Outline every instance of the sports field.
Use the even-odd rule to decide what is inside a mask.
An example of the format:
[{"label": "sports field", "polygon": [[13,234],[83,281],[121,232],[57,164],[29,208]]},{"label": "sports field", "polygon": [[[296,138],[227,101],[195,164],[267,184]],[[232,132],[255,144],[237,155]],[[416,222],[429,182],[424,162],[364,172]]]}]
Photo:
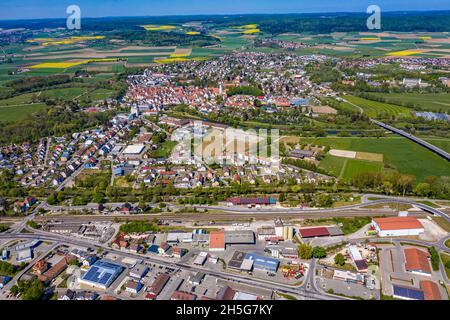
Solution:
[{"label": "sports field", "polygon": [[364,110],[364,114],[370,117],[387,116],[393,116],[405,118],[412,117],[410,109],[401,106],[390,104],[378,102],[361,98],[352,96],[343,96],[344,99],[353,104],[360,107]]},{"label": "sports field", "polygon": [[[438,176],[450,176],[448,162],[442,158],[428,150],[404,138],[398,137],[376,138],[344,137],[346,138],[334,137],[328,137],[326,138],[301,138],[300,143],[310,143],[325,146],[329,146],[336,149],[375,153],[383,154],[383,162],[386,170],[393,169],[402,173],[415,175],[419,181],[423,180],[425,177],[433,175]],[[368,161],[350,159],[350,162],[355,162],[358,164],[350,164],[350,167],[345,169],[343,176],[346,177],[350,176],[351,172],[359,172],[364,168],[371,171],[379,169],[380,162],[370,162],[371,166],[367,164]],[[328,156],[319,164],[327,170],[333,170],[336,174],[343,167],[346,159]],[[447,144],[444,140],[441,144]]]}]

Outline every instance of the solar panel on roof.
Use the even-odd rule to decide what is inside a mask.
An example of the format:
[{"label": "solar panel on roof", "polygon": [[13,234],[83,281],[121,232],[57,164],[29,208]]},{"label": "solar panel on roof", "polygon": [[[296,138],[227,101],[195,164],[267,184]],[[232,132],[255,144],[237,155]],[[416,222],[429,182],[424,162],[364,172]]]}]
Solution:
[{"label": "solar panel on roof", "polygon": [[401,287],[399,286],[394,286],[394,295],[411,299],[420,300],[424,300],[424,295],[423,291],[412,288]]}]

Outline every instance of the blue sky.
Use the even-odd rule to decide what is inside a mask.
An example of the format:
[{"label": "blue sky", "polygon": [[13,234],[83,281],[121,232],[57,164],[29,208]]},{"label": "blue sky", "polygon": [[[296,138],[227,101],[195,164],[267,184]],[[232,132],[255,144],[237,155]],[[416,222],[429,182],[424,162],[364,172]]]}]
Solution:
[{"label": "blue sky", "polygon": [[171,15],[216,14],[275,13],[337,12],[364,12],[369,4],[377,4],[385,11],[435,10],[450,10],[449,0],[364,0],[320,0],[313,1],[309,0],[67,0],[0,0],[0,19],[62,18],[66,16],[65,12],[68,5],[74,4],[79,5],[82,11],[82,16],[89,17],[122,16],[148,16]]}]

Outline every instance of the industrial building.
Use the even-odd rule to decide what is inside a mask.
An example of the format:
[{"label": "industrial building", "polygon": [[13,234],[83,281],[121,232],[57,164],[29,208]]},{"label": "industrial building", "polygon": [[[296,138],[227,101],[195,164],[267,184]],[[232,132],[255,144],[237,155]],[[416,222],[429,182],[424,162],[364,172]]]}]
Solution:
[{"label": "industrial building", "polygon": [[225,233],[225,245],[229,245],[248,244],[254,244],[255,242],[255,236],[253,231],[251,230],[226,230]]},{"label": "industrial building", "polygon": [[207,252],[200,252],[197,256],[195,260],[194,259],[194,264],[199,265],[203,265],[206,261],[209,255]]},{"label": "industrial building", "polygon": [[146,147],[142,144],[138,144],[134,145],[130,145],[125,148],[122,153],[122,156],[130,160],[135,160],[140,159],[142,155],[145,148]]},{"label": "industrial building", "polygon": [[438,285],[434,282],[426,280],[423,280],[419,282],[420,288],[405,287],[396,285],[393,286],[394,292],[393,297],[406,300],[442,300],[442,298]]},{"label": "industrial building", "polygon": [[431,276],[431,268],[428,259],[428,253],[422,250],[415,248],[404,248],[405,260],[405,269],[409,272],[427,276]]},{"label": "industrial building", "polygon": [[170,279],[170,275],[163,273],[159,275],[158,275],[151,285],[148,290],[148,294],[146,295],[146,299],[154,299],[158,296],[165,286]]},{"label": "industrial building", "polygon": [[315,227],[313,228],[305,228],[299,229],[299,232],[302,238],[306,238],[325,237],[331,235],[326,227]]},{"label": "industrial building", "polygon": [[245,253],[240,251],[236,251],[228,263],[228,267],[232,269],[249,272],[257,270],[276,273],[278,269],[280,261],[276,259],[267,257],[253,253]]},{"label": "industrial building", "polygon": [[235,205],[246,205],[250,206],[265,205],[275,205],[276,203],[276,199],[272,198],[246,198],[234,197],[236,198],[231,198],[227,199],[227,202],[230,206]]},{"label": "industrial building", "polygon": [[98,260],[93,264],[85,274],[81,277],[79,283],[106,290],[117,278],[122,272],[124,268],[117,264],[103,260]]},{"label": "industrial building", "polygon": [[405,287],[396,285],[394,285],[393,288],[393,297],[395,298],[407,300],[424,300],[424,292],[421,290],[414,288]]},{"label": "industrial building", "polygon": [[410,217],[398,217],[376,218],[372,219],[372,226],[376,231],[380,237],[401,236],[416,236],[424,232],[424,228],[420,221],[415,217]]},{"label": "industrial building", "polygon": [[209,250],[212,251],[224,251],[225,249],[225,232],[224,230],[221,230],[217,231],[211,231],[210,233],[209,246]]},{"label": "industrial building", "polygon": [[292,239],[294,235],[294,228],[292,224],[284,223],[281,219],[277,218],[279,219],[275,219],[275,233],[277,237],[281,237],[284,240],[292,240]]},{"label": "industrial building", "polygon": [[209,247],[209,251],[224,251],[227,245],[234,245],[255,244],[255,236],[253,230],[220,230],[218,231],[214,231],[210,232]]}]

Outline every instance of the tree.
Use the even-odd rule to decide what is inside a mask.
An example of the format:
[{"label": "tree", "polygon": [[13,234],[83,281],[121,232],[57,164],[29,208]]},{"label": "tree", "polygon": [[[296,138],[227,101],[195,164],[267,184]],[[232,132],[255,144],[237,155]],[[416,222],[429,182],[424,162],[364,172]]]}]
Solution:
[{"label": "tree", "polygon": [[330,207],[333,203],[333,201],[330,195],[326,194],[319,194],[316,199],[317,203],[319,207]]},{"label": "tree", "polygon": [[334,257],[334,261],[336,265],[343,266],[345,263],[345,258],[343,254],[339,253]]},{"label": "tree", "polygon": [[414,189],[414,193],[420,196],[429,196],[431,192],[431,187],[429,183],[423,182],[424,183],[419,183]]},{"label": "tree", "polygon": [[54,194],[50,194],[52,195],[48,196],[47,201],[48,204],[51,205],[55,205],[57,200]]},{"label": "tree", "polygon": [[26,281],[20,281],[18,282],[19,292],[22,292],[22,299],[25,300],[39,300],[42,298],[44,291],[45,287],[43,283],[36,278]]},{"label": "tree", "polygon": [[314,247],[312,251],[312,254],[314,258],[319,258],[317,259],[325,258],[326,256],[326,251],[323,247],[317,246],[318,247]]},{"label": "tree", "polygon": [[306,243],[300,243],[298,247],[298,253],[300,258],[303,259],[311,259],[313,255],[313,250],[312,246]]},{"label": "tree", "polygon": [[104,202],[104,195],[101,193],[98,192],[93,195],[93,202],[99,204],[105,203]]}]

